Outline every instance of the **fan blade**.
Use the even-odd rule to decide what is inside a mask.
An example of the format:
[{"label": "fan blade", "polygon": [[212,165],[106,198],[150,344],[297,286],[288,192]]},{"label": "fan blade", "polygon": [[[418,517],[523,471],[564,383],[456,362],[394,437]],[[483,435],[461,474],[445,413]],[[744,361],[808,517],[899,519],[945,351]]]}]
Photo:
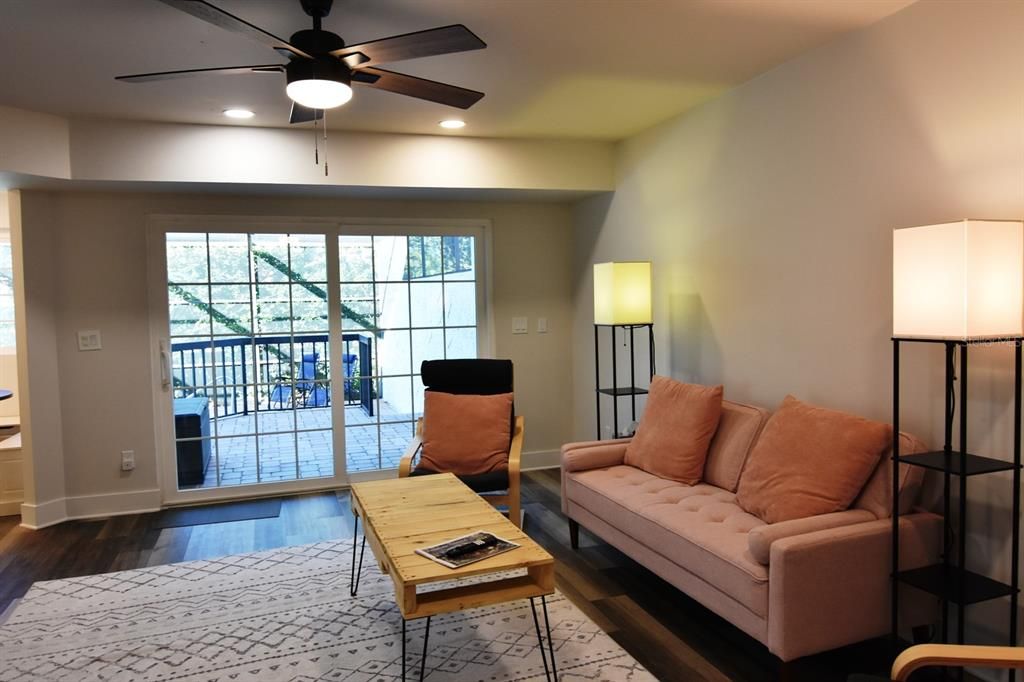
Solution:
[{"label": "fan blade", "polygon": [[317,110],[305,107],[293,102],[289,119],[289,124],[303,123],[321,119],[323,118],[323,110]]},{"label": "fan blade", "polygon": [[261,65],[191,69],[128,75],[114,77],[116,80],[130,82],[145,82],[180,78],[206,74],[225,74],[230,75],[252,73],[283,73],[284,69],[282,65],[271,64],[267,65]]},{"label": "fan blade", "polygon": [[165,4],[226,30],[244,35],[280,52],[307,58],[313,58],[309,54],[278,37],[227,12],[204,0],[158,0]]},{"label": "fan blade", "polygon": [[348,56],[360,53],[369,59],[358,64],[348,64],[355,68],[377,64],[486,48],[486,44],[464,25],[456,24],[448,26],[405,34],[349,46],[330,52],[335,56],[343,59]]},{"label": "fan blade", "polygon": [[[468,109],[483,97],[484,93],[417,77],[376,68],[364,68],[353,73],[353,80],[366,84],[367,86],[463,109]],[[363,74],[377,77],[371,83],[368,78],[363,78]]]}]

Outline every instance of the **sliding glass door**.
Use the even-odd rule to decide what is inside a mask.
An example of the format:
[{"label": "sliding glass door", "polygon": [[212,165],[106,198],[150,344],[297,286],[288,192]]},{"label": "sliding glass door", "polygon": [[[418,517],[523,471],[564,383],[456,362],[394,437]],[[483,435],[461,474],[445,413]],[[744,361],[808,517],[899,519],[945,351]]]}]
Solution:
[{"label": "sliding glass door", "polygon": [[485,301],[481,263],[483,227],[363,226],[309,224],[275,229],[263,221],[258,230],[229,220],[206,228],[179,217],[154,230],[155,296],[166,316],[153,318],[159,369],[158,403],[163,425],[160,445],[165,498],[172,502],[344,485],[350,475],[373,477],[393,470],[407,447],[423,405],[419,366],[424,359],[478,357],[486,344],[479,322]]}]

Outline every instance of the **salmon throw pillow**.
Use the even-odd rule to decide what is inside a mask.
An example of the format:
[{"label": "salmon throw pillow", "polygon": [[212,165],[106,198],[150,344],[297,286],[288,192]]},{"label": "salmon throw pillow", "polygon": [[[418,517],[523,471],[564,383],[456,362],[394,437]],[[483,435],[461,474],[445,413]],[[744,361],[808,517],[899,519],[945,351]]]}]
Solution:
[{"label": "salmon throw pillow", "polygon": [[460,395],[427,390],[424,395],[423,444],[419,468],[439,472],[449,472],[461,475],[472,475],[507,469],[511,435],[512,393],[489,395]]},{"label": "salmon throw pillow", "polygon": [[723,386],[710,387],[679,382],[663,376],[655,376],[651,383],[645,410],[635,435],[626,448],[625,463],[660,477],[693,485],[701,480],[709,446],[721,417]]},{"label": "salmon throw pillow", "polygon": [[745,510],[769,524],[845,510],[856,499],[891,442],[892,432],[890,425],[843,412],[817,407],[788,395],[765,426],[741,475],[736,502]]}]

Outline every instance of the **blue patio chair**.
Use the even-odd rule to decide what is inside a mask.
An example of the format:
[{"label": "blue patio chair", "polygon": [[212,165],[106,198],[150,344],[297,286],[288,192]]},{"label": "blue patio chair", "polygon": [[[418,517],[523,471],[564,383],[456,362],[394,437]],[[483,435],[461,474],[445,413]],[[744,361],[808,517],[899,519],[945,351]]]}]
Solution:
[{"label": "blue patio chair", "polygon": [[346,401],[359,399],[357,382],[355,379],[355,367],[358,356],[355,354],[347,353],[342,355],[343,365],[345,380],[344,384],[345,396]]},{"label": "blue patio chair", "polygon": [[329,394],[326,388],[317,378],[317,365],[319,354],[314,352],[303,355],[299,378],[295,381],[295,386],[300,395],[303,407],[323,407],[329,405]]},{"label": "blue patio chair", "polygon": [[273,389],[269,398],[269,403],[278,403],[282,405],[290,401],[297,407],[324,407],[329,405],[329,393],[326,387],[318,380],[316,371],[319,354],[314,352],[303,355],[299,374],[294,383],[295,394],[291,386],[280,384]]}]

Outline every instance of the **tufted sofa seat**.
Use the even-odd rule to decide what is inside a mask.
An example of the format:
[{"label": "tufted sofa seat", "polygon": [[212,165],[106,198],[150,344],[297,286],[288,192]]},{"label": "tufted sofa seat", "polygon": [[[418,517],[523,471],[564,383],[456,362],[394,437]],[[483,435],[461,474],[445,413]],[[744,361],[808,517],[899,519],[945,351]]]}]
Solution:
[{"label": "tufted sofa seat", "polygon": [[580,504],[606,518],[616,518],[630,530],[634,538],[647,546],[662,548],[664,557],[678,564],[685,563],[690,571],[703,580],[715,583],[753,612],[763,617],[767,615],[767,592],[768,570],[751,557],[748,547],[748,534],[751,529],[765,523],[736,505],[734,493],[703,483],[693,486],[662,479],[630,466],[621,465],[607,468],[581,472],[570,480],[574,495]]},{"label": "tufted sofa seat", "polygon": [[[562,447],[562,507],[569,521],[573,545],[576,549],[580,524],[769,647],[772,652],[786,661],[884,634],[888,631],[891,522],[888,515],[892,469],[886,455],[850,510],[770,525],[743,510],[734,499],[744,464],[769,415],[764,409],[724,400],[722,417],[708,454],[703,481],[693,486],[664,479],[623,463],[629,439],[572,443]],[[901,563],[905,569],[934,563],[939,558],[942,518],[926,513],[906,513],[901,516]],[[905,466],[901,471],[901,501],[914,496],[920,487],[920,470]],[[927,602],[909,601],[905,608],[906,623],[928,619]],[[924,445],[902,433],[901,453],[920,451]]]}]

